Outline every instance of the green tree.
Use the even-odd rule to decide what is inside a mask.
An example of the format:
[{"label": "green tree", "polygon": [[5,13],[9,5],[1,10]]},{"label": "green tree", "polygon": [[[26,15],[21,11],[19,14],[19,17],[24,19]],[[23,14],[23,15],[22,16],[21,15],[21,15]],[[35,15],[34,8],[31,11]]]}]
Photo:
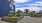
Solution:
[{"label": "green tree", "polygon": [[29,12],[29,9],[26,9],[24,10],[26,14]]},{"label": "green tree", "polygon": [[15,16],[20,16],[20,12],[22,11],[18,10],[16,13],[18,14]]},{"label": "green tree", "polygon": [[17,13],[18,14],[22,11],[18,10]]},{"label": "green tree", "polygon": [[37,15],[34,10],[33,12],[32,10],[31,15],[32,16],[36,16]]},{"label": "green tree", "polygon": [[36,11],[32,11],[31,16],[32,17],[42,17],[36,13],[34,12]]}]

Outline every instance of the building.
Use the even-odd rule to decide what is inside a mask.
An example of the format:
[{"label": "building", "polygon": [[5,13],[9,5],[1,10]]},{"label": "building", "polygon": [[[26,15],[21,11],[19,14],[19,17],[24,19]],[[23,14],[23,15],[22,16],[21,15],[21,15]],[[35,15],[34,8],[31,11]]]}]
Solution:
[{"label": "building", "polygon": [[14,0],[10,0],[11,4],[10,2],[10,9],[11,7],[10,12],[11,13],[15,14],[15,9]]},{"label": "building", "polygon": [[10,0],[0,0],[0,16],[7,16],[10,10],[10,3],[11,5],[13,0],[11,1],[12,0],[8,1]]}]

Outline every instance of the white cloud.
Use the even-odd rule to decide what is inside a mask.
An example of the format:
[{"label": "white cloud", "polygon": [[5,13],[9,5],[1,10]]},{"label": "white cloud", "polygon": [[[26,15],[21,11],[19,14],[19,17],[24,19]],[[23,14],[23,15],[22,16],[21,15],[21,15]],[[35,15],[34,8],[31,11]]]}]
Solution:
[{"label": "white cloud", "polygon": [[33,6],[42,6],[42,2],[38,1],[34,2],[36,3],[30,4],[26,4],[24,5]]},{"label": "white cloud", "polygon": [[42,4],[42,2],[41,1],[37,1],[34,3],[37,3]]},{"label": "white cloud", "polygon": [[38,6],[42,6],[42,4],[38,4],[34,3],[36,4],[25,4],[29,6],[34,6],[34,7]]},{"label": "white cloud", "polygon": [[27,5],[32,6],[42,6],[42,2],[38,1],[34,2],[36,3],[31,4],[27,4]]},{"label": "white cloud", "polygon": [[24,3],[32,0],[13,0],[17,3]]},{"label": "white cloud", "polygon": [[30,7],[32,6],[28,7],[16,8],[16,12],[18,10],[24,11],[25,9],[29,9],[30,11],[34,11],[39,12],[37,11],[42,10],[41,8],[35,7]]},{"label": "white cloud", "polygon": [[34,2],[40,6],[42,6],[42,2],[38,1]]},{"label": "white cloud", "polygon": [[34,11],[39,12],[37,11],[42,10],[42,8],[36,6],[42,6],[42,2],[36,1],[35,3],[31,4],[24,4],[30,6],[28,7],[16,8],[16,12],[18,10],[24,11],[25,9],[29,9],[30,11]]},{"label": "white cloud", "polygon": [[22,6],[20,5],[14,5],[17,6]]}]

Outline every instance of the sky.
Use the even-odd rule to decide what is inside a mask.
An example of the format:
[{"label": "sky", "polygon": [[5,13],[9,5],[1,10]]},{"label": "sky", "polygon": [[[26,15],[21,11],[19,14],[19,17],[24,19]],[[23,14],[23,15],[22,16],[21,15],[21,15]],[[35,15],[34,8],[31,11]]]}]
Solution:
[{"label": "sky", "polygon": [[30,11],[34,11],[39,12],[37,11],[42,10],[42,0],[13,0],[15,1],[15,5],[14,3],[16,10],[16,11],[19,10],[24,11],[25,9],[29,9]]}]

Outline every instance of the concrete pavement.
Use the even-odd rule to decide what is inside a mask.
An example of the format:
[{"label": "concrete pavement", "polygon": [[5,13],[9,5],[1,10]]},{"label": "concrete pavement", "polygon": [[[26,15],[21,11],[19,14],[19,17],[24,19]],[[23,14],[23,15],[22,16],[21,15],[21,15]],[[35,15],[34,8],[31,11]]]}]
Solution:
[{"label": "concrete pavement", "polygon": [[[36,17],[24,16],[24,18],[19,21],[17,21],[17,23],[42,23],[42,17],[41,18],[35,18]],[[0,20],[0,23],[10,23],[10,22],[2,21]],[[2,19],[0,18],[0,19]]]}]

